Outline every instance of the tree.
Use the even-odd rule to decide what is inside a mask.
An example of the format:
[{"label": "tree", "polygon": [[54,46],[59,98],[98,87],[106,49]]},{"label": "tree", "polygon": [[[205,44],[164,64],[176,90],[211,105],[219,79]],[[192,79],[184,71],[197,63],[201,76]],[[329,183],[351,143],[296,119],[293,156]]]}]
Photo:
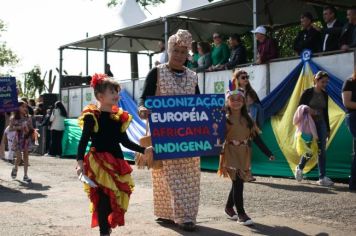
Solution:
[{"label": "tree", "polygon": [[[136,2],[145,8],[147,6],[152,5],[156,5],[161,4],[166,2],[166,0],[136,0]],[[123,0],[107,0],[107,4],[109,7],[116,6],[118,3],[122,1]],[[214,0],[209,0],[207,1],[211,2]]]},{"label": "tree", "polygon": [[6,31],[6,26],[2,20],[0,18],[0,67],[7,66],[15,65],[19,61],[16,55],[11,49],[7,47],[6,42],[3,42],[1,39],[1,33]]},{"label": "tree", "polygon": [[42,94],[43,91],[45,91],[45,84],[44,80],[41,79],[41,71],[39,66],[35,66],[33,69],[25,74],[25,81],[24,86],[26,89],[26,91],[24,93],[25,96],[29,98],[35,98],[37,92],[39,93],[37,94]]},{"label": "tree", "polygon": [[[163,3],[165,3],[166,0],[136,0],[137,3],[144,7],[148,6],[149,5],[155,5]],[[116,5],[122,1],[123,0],[106,0],[108,1],[107,4],[110,7],[116,6]]]}]

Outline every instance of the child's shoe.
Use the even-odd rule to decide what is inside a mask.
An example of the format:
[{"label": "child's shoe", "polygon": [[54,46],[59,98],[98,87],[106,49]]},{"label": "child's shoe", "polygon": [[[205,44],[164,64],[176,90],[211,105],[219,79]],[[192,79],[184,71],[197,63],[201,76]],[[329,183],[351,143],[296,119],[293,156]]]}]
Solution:
[{"label": "child's shoe", "polygon": [[225,208],[225,212],[228,217],[228,219],[235,220],[239,219],[238,218],[238,217],[234,209],[232,208]]},{"label": "child's shoe", "polygon": [[253,225],[254,223],[249,216],[245,213],[241,214],[238,214],[238,218],[237,222],[241,224],[246,226]]},{"label": "child's shoe", "polygon": [[11,176],[13,180],[14,179],[17,177],[17,169],[13,168],[11,172]]},{"label": "child's shoe", "polygon": [[24,181],[28,183],[32,182],[32,181],[26,174],[23,178],[23,182]]}]

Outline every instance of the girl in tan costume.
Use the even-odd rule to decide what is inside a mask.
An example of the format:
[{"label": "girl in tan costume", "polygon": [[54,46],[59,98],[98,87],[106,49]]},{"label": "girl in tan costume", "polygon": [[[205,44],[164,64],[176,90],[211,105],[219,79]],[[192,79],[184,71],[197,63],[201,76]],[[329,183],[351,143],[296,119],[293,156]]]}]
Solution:
[{"label": "girl in tan costume", "polygon": [[[259,130],[247,112],[245,96],[243,90],[236,89],[236,81],[230,84],[230,91],[228,91],[226,95],[227,105],[227,115],[226,134],[225,141],[220,159],[219,171],[218,172],[220,176],[229,177],[232,181],[232,187],[229,194],[228,200],[226,205],[225,212],[230,218],[244,225],[251,225],[254,223],[246,213],[243,206],[243,188],[244,182],[248,181],[248,175],[251,157],[251,141],[254,141],[269,159],[273,161],[274,157],[270,150],[264,145],[258,135]],[[232,206],[236,206],[237,214]]]}]

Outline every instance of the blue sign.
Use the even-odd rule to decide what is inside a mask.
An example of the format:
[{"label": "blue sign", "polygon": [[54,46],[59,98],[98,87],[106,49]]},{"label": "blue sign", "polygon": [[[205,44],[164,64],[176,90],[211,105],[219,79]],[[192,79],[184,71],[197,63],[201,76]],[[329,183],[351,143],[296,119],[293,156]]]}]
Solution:
[{"label": "blue sign", "polygon": [[312,51],[308,49],[306,49],[302,51],[301,56],[302,61],[305,62],[310,60],[312,55]]},{"label": "blue sign", "polygon": [[218,155],[221,151],[222,145],[224,141],[226,120],[224,108],[225,102],[224,94],[206,94],[202,95],[159,96],[149,97],[145,102],[145,107],[151,111],[149,119],[150,128],[152,141],[154,149],[154,159],[156,160],[203,156],[206,155]]},{"label": "blue sign", "polygon": [[0,77],[0,112],[8,112],[13,111],[18,109],[18,101],[17,94],[16,81],[15,77]]}]

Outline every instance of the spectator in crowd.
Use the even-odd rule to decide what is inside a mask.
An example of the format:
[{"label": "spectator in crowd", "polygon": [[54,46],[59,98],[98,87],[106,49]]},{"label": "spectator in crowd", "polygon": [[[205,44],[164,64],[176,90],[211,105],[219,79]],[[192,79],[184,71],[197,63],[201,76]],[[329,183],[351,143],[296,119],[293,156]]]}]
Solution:
[{"label": "spectator in crowd", "polygon": [[343,50],[347,50],[350,48],[356,47],[356,7],[353,7],[349,9],[348,8],[347,13],[348,22],[343,28],[341,34],[340,43],[341,41],[341,49]]},{"label": "spectator in crowd", "polygon": [[[50,128],[51,124],[50,118],[53,111],[53,106],[50,106],[49,109],[46,110],[46,113],[41,124],[40,123],[40,127],[43,127],[45,130],[45,153],[47,153],[49,152],[49,150],[51,139],[51,132]],[[50,154],[46,154],[48,155]]]},{"label": "spectator in crowd", "polygon": [[229,37],[229,43],[231,50],[231,52],[230,57],[228,62],[224,64],[217,67],[217,69],[223,69],[227,70],[228,69],[232,69],[236,67],[237,65],[246,63],[246,49],[241,40],[240,36],[238,34],[234,34]]},{"label": "spectator in crowd", "polygon": [[158,59],[155,63],[155,67],[156,66],[160,64],[163,64],[168,62],[168,54],[165,48],[165,42],[164,40],[160,40],[158,43],[159,51],[159,62]]},{"label": "spectator in crowd", "polygon": [[356,188],[356,69],[352,77],[352,78],[345,81],[342,90],[342,94],[343,102],[347,110],[346,122],[349,129],[352,135],[353,139],[353,158],[351,168],[351,172],[349,185],[349,189],[355,192]]},{"label": "spectator in crowd", "polygon": [[276,41],[273,39],[268,37],[266,33],[267,33],[266,28],[263,26],[259,26],[254,30],[250,32],[255,33],[255,37],[258,43],[257,48],[258,52],[256,62],[258,64],[266,63],[270,60],[278,57],[278,47]]},{"label": "spectator in crowd", "polygon": [[322,35],[322,51],[329,51],[338,50],[339,48],[339,40],[341,32],[343,25],[337,18],[336,20],[336,9],[332,6],[328,6],[324,8],[323,13],[323,17],[324,21],[326,24],[321,31]]},{"label": "spectator in crowd", "polygon": [[29,101],[28,105],[32,107],[34,109],[36,107],[36,103],[35,99],[31,98],[30,100],[29,98]]},{"label": "spectator in crowd", "polygon": [[114,77],[113,73],[111,72],[111,68],[110,64],[106,64],[105,67],[105,74],[109,76],[110,77]]},{"label": "spectator in crowd", "polygon": [[54,109],[52,113],[50,118],[51,124],[51,143],[49,151],[49,155],[52,156],[57,156],[57,157],[61,156],[62,152],[62,139],[65,127],[64,122],[64,121],[67,116],[67,112],[65,108],[61,102],[57,101],[55,104]]},{"label": "spectator in crowd", "polygon": [[230,55],[230,51],[227,44],[224,42],[223,42],[222,38],[218,33],[214,33],[213,36],[213,41],[214,41],[211,53],[212,65],[209,70],[211,71],[216,69],[221,65],[226,64],[224,63],[228,62]]},{"label": "spectator in crowd", "polygon": [[302,29],[297,35],[297,36],[294,41],[294,49],[297,54],[300,55],[303,50],[308,49],[312,51],[314,53],[320,52],[321,50],[321,33],[318,31],[312,26],[313,18],[312,14],[309,12],[307,12],[302,14],[300,20]]},{"label": "spectator in crowd", "polygon": [[26,97],[22,97],[21,100],[25,102],[28,106],[27,105],[28,114],[32,116],[34,115],[34,111],[32,107],[29,105],[28,100]]},{"label": "spectator in crowd", "polygon": [[[319,185],[326,186],[330,186],[334,184],[331,179],[326,176],[326,142],[330,135],[330,129],[328,109],[328,101],[329,97],[326,91],[326,87],[329,81],[329,77],[327,73],[323,71],[319,71],[314,78],[314,87],[306,89],[303,93],[299,101],[299,105],[306,105],[311,108],[307,110],[312,117],[315,123],[318,139],[318,143],[319,153],[318,157],[319,179],[317,182]],[[299,164],[299,168],[296,175],[298,176],[302,176],[303,166],[304,168],[307,159],[303,158]]]},{"label": "spectator in crowd", "polygon": [[36,116],[37,115],[40,115],[44,117],[46,114],[46,112],[44,108],[44,104],[41,102],[39,103],[38,104],[34,112]]},{"label": "spectator in crowd", "polygon": [[198,67],[194,70],[197,72],[202,72],[208,69],[211,65],[212,64],[211,60],[210,51],[210,44],[206,42],[199,42],[198,45],[198,51],[200,56],[198,60]]},{"label": "spectator in crowd", "polygon": [[192,47],[191,51],[193,55],[189,55],[188,58],[188,65],[187,67],[191,69],[197,68],[198,66],[198,60],[200,56],[199,52],[198,51],[198,42],[194,41],[192,43]]},{"label": "spectator in crowd", "polygon": [[[0,112],[0,145],[2,145],[2,141],[5,128],[5,112]],[[2,159],[6,158],[5,157],[4,153],[0,153],[1,156],[0,157]]]}]

